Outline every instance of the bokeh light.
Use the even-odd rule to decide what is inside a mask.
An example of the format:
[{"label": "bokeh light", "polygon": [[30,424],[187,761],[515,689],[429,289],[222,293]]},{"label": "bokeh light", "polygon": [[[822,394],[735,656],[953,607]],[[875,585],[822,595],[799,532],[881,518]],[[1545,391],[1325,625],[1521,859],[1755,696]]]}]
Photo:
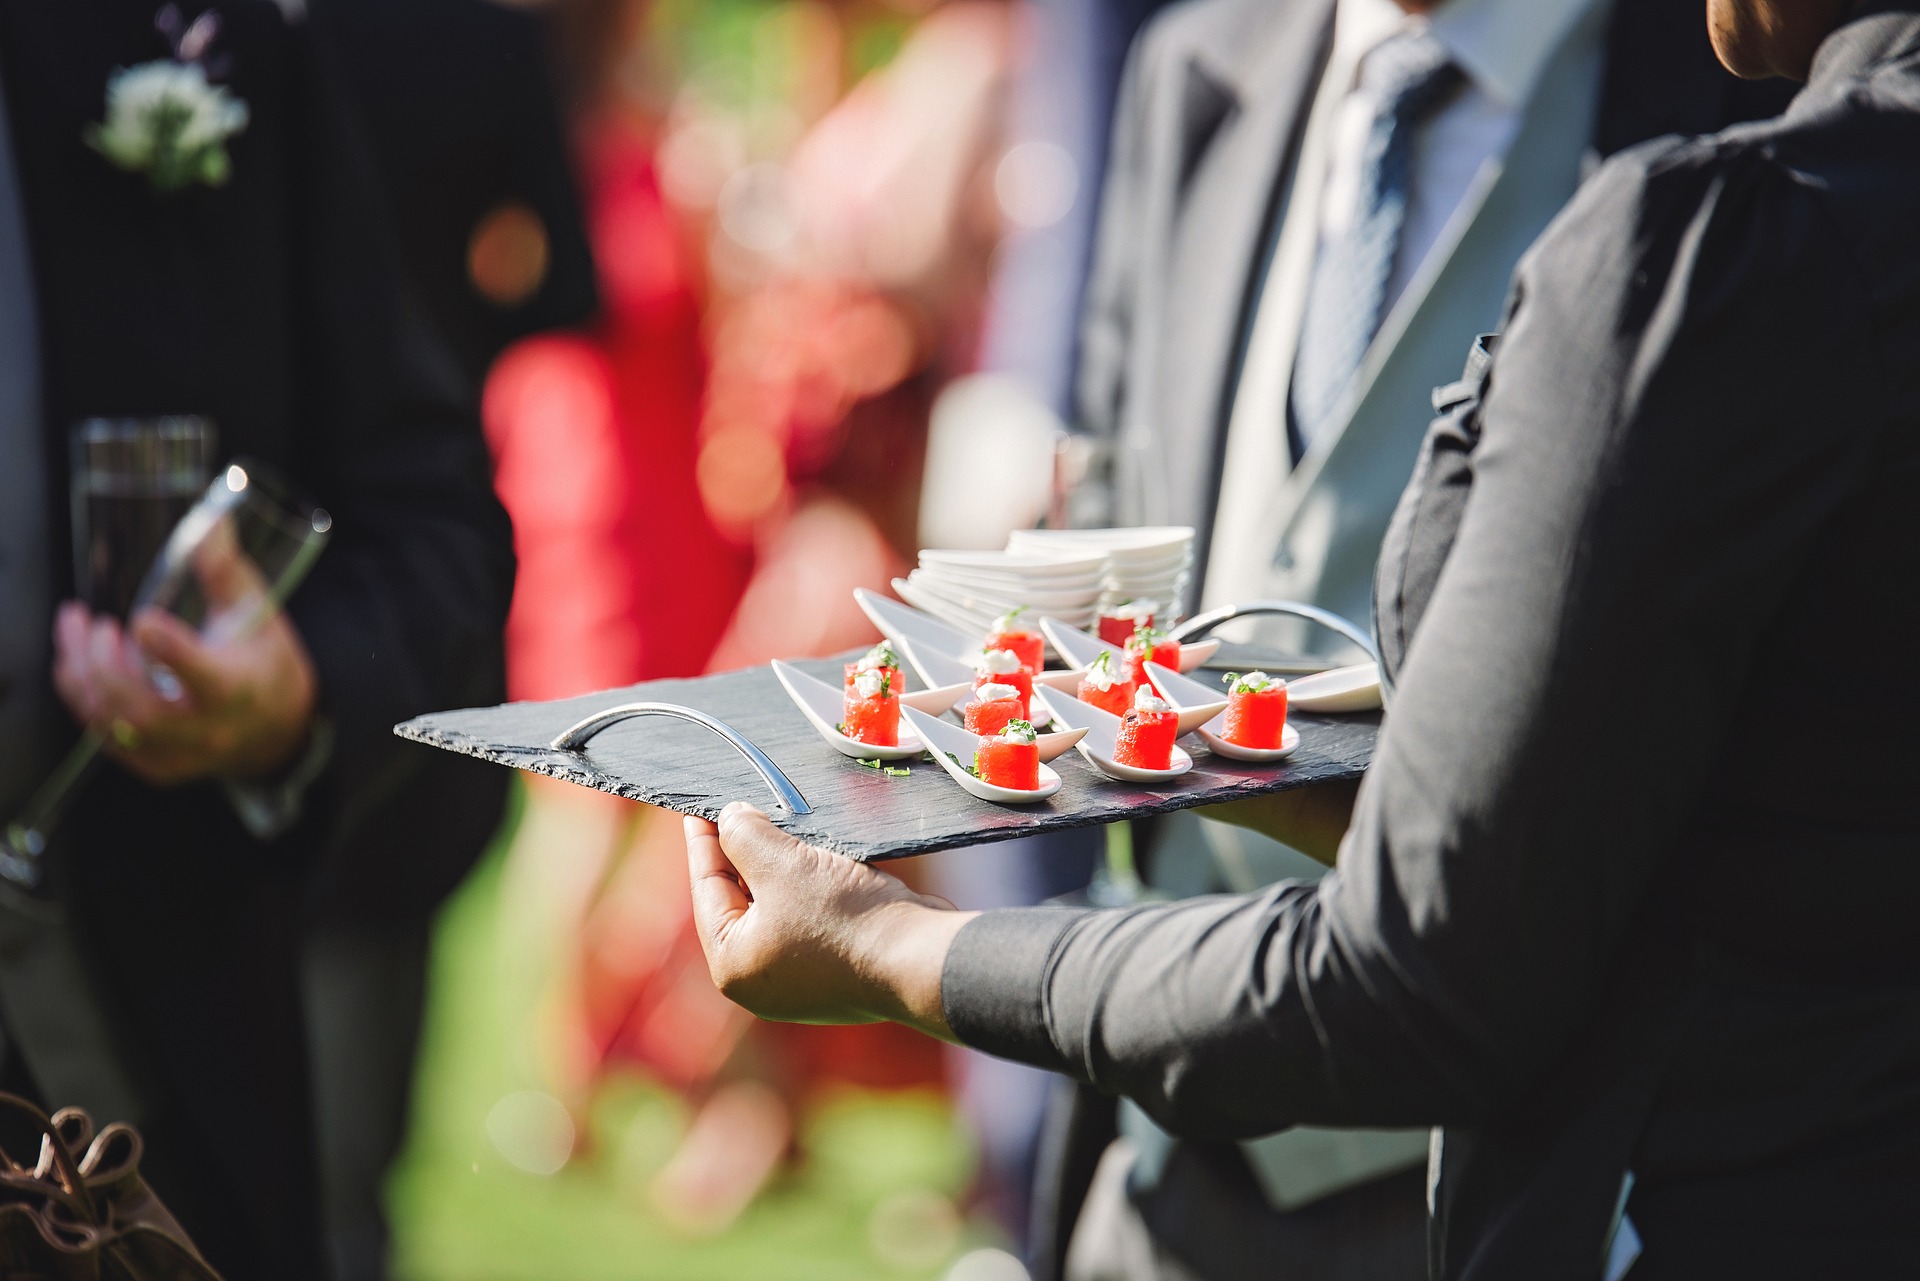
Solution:
[{"label": "bokeh light", "polygon": [[1072,210],[1080,186],[1077,167],[1071,154],[1058,144],[1042,140],[1027,140],[1010,147],[1001,157],[994,174],[994,192],[1001,211],[1014,225],[1033,231],[1056,224]]},{"label": "bokeh light", "polygon": [[468,276],[477,292],[497,307],[508,308],[520,305],[537,293],[547,276],[550,254],[549,237],[545,223],[535,211],[523,203],[514,200],[498,205],[481,218],[471,235],[468,248]]},{"label": "bokeh light", "polygon": [[951,1255],[959,1239],[962,1225],[961,1215],[951,1199],[930,1189],[906,1189],[889,1194],[877,1203],[868,1220],[868,1241],[875,1257],[889,1267],[906,1272],[923,1272],[938,1265]]},{"label": "bokeh light", "polygon": [[564,1105],[550,1095],[538,1090],[519,1090],[503,1096],[490,1108],[485,1121],[486,1133],[501,1156],[518,1169],[531,1174],[548,1177],[565,1166],[574,1149],[575,1130],[572,1119]]},{"label": "bokeh light", "polygon": [[944,1274],[943,1281],[1029,1281],[1029,1273],[1019,1259],[1004,1250],[989,1248],[972,1250],[958,1258]]}]

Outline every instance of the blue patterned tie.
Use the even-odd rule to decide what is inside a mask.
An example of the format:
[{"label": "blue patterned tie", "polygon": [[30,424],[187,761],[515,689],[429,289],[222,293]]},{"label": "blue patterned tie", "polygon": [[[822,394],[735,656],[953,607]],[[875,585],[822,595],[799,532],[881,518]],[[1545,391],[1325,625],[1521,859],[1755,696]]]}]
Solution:
[{"label": "blue patterned tie", "polygon": [[1442,45],[1423,30],[1396,35],[1373,50],[1365,60],[1361,84],[1378,106],[1362,157],[1359,188],[1353,215],[1343,235],[1322,245],[1313,272],[1296,355],[1289,400],[1289,432],[1296,460],[1342,409],[1367,350],[1381,323],[1406,217],[1414,130],[1422,119],[1462,82],[1463,76]]}]

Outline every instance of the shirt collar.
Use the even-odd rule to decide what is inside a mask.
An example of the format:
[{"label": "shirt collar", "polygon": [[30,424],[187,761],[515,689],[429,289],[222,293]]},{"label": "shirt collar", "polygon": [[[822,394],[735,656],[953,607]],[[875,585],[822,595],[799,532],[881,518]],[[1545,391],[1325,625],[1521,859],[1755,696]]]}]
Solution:
[{"label": "shirt collar", "polygon": [[1912,55],[1920,46],[1920,14],[1911,0],[1875,0],[1861,4],[1849,19],[1837,27],[1817,49],[1810,72],[1809,85],[1816,88],[1865,76],[1876,65]]},{"label": "shirt collar", "polygon": [[1336,19],[1336,60],[1353,66],[1372,48],[1409,23],[1424,22],[1470,79],[1504,107],[1517,111],[1527,103],[1547,65],[1577,20],[1608,0],[1448,0],[1425,18],[1411,18],[1392,0],[1339,0]]}]

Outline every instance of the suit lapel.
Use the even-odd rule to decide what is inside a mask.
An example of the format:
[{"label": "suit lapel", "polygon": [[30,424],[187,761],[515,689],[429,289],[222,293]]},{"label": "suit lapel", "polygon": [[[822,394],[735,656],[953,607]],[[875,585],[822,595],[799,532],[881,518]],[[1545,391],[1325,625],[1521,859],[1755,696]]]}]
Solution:
[{"label": "suit lapel", "polygon": [[1276,590],[1364,618],[1374,556],[1428,420],[1430,389],[1456,377],[1473,336],[1496,325],[1513,265],[1576,190],[1599,96],[1601,66],[1593,55],[1595,24],[1606,21],[1604,4],[1581,20],[1546,71],[1504,159],[1487,162],[1435,251],[1384,323],[1360,373],[1362,389],[1346,422],[1321,437],[1275,495],[1282,538],[1275,554]]},{"label": "suit lapel", "polygon": [[1224,418],[1237,375],[1250,299],[1256,297],[1277,190],[1293,156],[1301,118],[1316,86],[1330,36],[1333,0],[1303,0],[1285,5],[1270,0],[1271,8],[1239,6],[1245,21],[1221,24],[1195,38],[1175,72],[1182,76],[1164,141],[1176,158],[1181,184],[1169,216],[1163,296],[1144,318],[1162,332],[1144,334],[1140,351],[1155,353],[1155,389],[1134,419],[1132,443],[1146,454],[1140,462],[1157,480],[1145,486],[1148,521],[1201,522],[1212,508]]}]

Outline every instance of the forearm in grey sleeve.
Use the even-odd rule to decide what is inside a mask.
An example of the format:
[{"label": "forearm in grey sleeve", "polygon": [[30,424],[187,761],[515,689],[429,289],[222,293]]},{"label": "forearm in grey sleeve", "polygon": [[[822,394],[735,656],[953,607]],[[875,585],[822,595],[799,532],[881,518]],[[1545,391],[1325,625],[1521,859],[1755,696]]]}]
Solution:
[{"label": "forearm in grey sleeve", "polygon": [[[1808,562],[1810,545],[1868,471],[1887,417],[1858,277],[1815,194],[1759,156],[1690,143],[1633,153],[1596,178],[1520,267],[1517,298],[1482,411],[1473,485],[1454,546],[1412,646],[1337,869],[1317,885],[1118,912],[985,914],[958,935],[944,972],[946,1015],[961,1039],[1128,1095],[1176,1133],[1247,1136],[1301,1123],[1368,1125],[1469,1122],[1537,1077],[1590,1018],[1655,879],[1674,861],[1679,833],[1749,682],[1753,645]],[[1662,703],[1656,763],[1625,692],[1653,655],[1686,676],[1686,698]]]}]

